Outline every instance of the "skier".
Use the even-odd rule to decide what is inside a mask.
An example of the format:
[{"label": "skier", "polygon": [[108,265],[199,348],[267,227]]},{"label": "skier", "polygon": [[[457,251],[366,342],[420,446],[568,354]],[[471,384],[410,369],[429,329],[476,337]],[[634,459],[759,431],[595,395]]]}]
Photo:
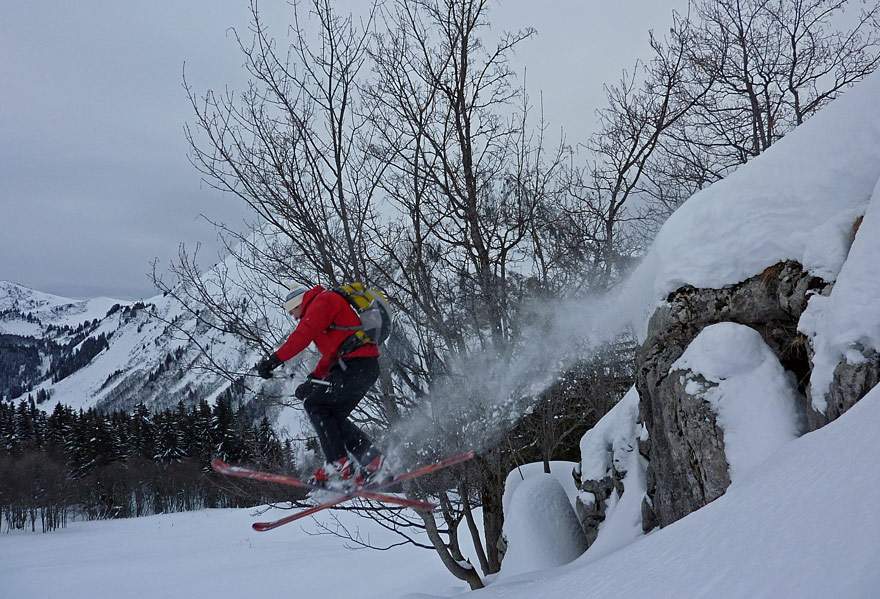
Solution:
[{"label": "skier", "polygon": [[345,343],[355,332],[343,328],[360,326],[360,318],[344,297],[319,285],[309,289],[293,283],[285,300],[284,309],[299,321],[297,327],[281,347],[256,365],[257,373],[264,378],[271,378],[273,370],[302,351],[313,341],[322,356],[314,370],[295,391],[295,396],[301,400],[317,434],[326,462],[313,473],[310,482],[327,486],[334,483],[352,481],[360,487],[387,475],[384,456],[376,450],[369,438],[349,420],[348,416],[379,377],[379,351],[376,343]]}]

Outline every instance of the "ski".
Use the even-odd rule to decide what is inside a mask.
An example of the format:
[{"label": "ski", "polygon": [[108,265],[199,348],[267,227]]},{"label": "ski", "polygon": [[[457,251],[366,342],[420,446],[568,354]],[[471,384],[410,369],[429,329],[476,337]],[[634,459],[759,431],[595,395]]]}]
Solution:
[{"label": "ski", "polygon": [[353,493],[372,500],[425,510],[431,510],[435,508],[435,504],[402,498],[392,495],[376,492],[371,488],[347,488],[339,489],[313,484],[298,478],[286,475],[256,470],[227,464],[218,458],[214,458],[211,464],[213,469],[221,474],[243,478],[283,484],[323,491],[338,493],[343,496]]},{"label": "ski", "polygon": [[397,476],[388,481],[370,486],[366,488],[354,489],[349,490],[339,497],[277,520],[270,522],[257,522],[252,525],[253,529],[261,532],[270,530],[329,508],[359,496],[370,498],[365,492],[374,496],[395,497],[397,504],[418,509],[432,510],[437,505],[428,503],[423,505],[432,506],[428,508],[416,507],[412,504],[425,503],[414,500],[404,499],[378,492],[399,483],[469,460],[474,457],[476,451],[469,451],[418,468]]}]

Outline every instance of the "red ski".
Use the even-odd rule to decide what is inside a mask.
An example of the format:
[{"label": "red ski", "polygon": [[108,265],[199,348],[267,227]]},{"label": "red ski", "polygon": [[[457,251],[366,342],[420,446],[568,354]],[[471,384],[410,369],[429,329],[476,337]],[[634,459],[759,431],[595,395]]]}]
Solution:
[{"label": "red ski", "polygon": [[212,466],[216,471],[229,475],[322,490],[328,490],[342,493],[339,497],[275,521],[254,523],[252,527],[258,531],[268,531],[357,497],[362,497],[376,501],[385,502],[427,511],[433,510],[437,505],[379,492],[384,489],[404,481],[471,459],[476,454],[473,450],[423,466],[395,477],[389,481],[360,488],[354,488],[343,490],[329,489],[325,487],[311,484],[295,477],[252,470],[228,465],[218,459],[212,460]]},{"label": "red ski", "polygon": [[313,484],[295,477],[234,466],[228,464],[216,457],[211,464],[213,469],[219,473],[242,478],[272,482],[317,490],[335,492],[344,496],[350,493],[377,501],[401,505],[416,509],[431,510],[435,508],[435,504],[402,498],[392,495],[376,492],[371,488],[350,488],[339,489]]},{"label": "red ski", "polygon": [[[475,451],[471,450],[421,467],[398,476],[386,482],[359,489],[352,489],[340,497],[320,504],[272,522],[256,522],[251,527],[257,531],[268,531],[293,521],[306,517],[344,502],[358,496],[366,497],[362,491],[376,492],[392,486],[398,483],[418,477],[441,469],[456,464],[469,460],[474,457]],[[429,504],[432,510],[436,504]],[[413,502],[415,500],[404,500]]]}]

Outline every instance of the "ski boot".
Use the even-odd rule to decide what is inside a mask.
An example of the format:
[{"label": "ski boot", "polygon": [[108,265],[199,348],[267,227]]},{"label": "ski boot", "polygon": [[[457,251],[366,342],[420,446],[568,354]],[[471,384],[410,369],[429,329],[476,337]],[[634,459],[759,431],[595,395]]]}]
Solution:
[{"label": "ski boot", "polygon": [[334,461],[326,463],[315,471],[310,478],[308,482],[312,484],[329,488],[343,488],[347,485],[352,482],[353,469],[351,461],[347,456]]},{"label": "ski boot", "polygon": [[365,466],[362,466],[355,477],[354,482],[357,487],[362,487],[373,484],[380,484],[389,480],[393,477],[387,467],[386,461],[384,456],[380,454]]}]

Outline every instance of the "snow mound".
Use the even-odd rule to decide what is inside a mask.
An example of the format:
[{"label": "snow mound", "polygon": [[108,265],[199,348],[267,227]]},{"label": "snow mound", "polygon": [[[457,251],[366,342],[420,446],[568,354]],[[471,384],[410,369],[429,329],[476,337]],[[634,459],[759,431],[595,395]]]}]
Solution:
[{"label": "snow mound", "polygon": [[508,550],[504,558],[499,578],[506,578],[527,572],[557,567],[571,562],[585,551],[586,543],[583,532],[564,489],[554,476],[541,473],[527,478],[518,484],[510,500],[509,510],[505,511],[504,531],[508,544]]},{"label": "snow mound", "polygon": [[[502,504],[504,512],[508,513],[509,507],[516,490],[523,481],[531,477],[545,474],[543,461],[520,465],[509,473],[505,482]],[[550,462],[550,473],[562,486],[573,506],[578,493],[572,474],[573,470],[579,465],[575,462],[555,460]]]},{"label": "snow mound", "polygon": [[816,295],[810,298],[808,306],[799,322],[799,330],[811,337],[814,351],[811,381],[813,407],[824,414],[827,407],[826,395],[832,381],[834,370],[839,363],[845,360],[852,364],[865,360],[860,350],[867,349],[880,350],[880,305],[877,300],[880,294],[880,189],[880,181],[874,190],[871,202],[856,235],[846,261],[829,296]]},{"label": "snow mound", "polygon": [[[804,425],[797,409],[797,394],[795,383],[785,371],[774,354],[755,330],[735,323],[719,323],[705,328],[690,344],[684,353],[670,368],[670,372],[677,370],[686,371],[686,389],[690,394],[701,396],[711,405],[717,416],[717,422],[724,432],[725,449],[732,485],[743,478],[784,445],[802,434]],[[712,385],[708,385],[694,378],[698,374]]]}]

